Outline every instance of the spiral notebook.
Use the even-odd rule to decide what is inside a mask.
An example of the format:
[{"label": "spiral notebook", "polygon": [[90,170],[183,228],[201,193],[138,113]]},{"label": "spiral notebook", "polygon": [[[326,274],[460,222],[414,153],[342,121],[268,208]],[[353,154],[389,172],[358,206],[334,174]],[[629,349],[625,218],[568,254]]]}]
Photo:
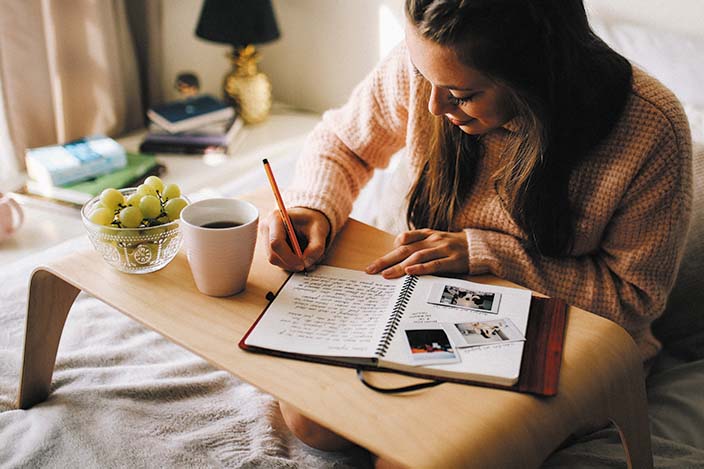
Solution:
[{"label": "spiral notebook", "polygon": [[[513,389],[547,395],[555,394],[560,356],[555,357],[555,343],[561,346],[564,327],[564,303],[550,301],[550,308],[545,308],[547,299],[531,298],[531,291],[434,276],[408,276],[392,280],[358,271],[321,265],[313,272],[292,274],[238,345],[245,350],[304,360],[386,371],[390,370],[419,377]],[[549,337],[551,346],[535,337],[536,331]],[[544,324],[528,327],[531,316]],[[531,359],[523,360],[527,350]]]}]

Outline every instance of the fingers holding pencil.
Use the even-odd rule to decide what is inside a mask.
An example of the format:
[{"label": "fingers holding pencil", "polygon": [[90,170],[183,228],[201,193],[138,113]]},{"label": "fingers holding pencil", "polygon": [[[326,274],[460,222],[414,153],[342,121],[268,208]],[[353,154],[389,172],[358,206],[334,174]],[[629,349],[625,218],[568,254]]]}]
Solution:
[{"label": "fingers holding pencil", "polygon": [[325,251],[327,237],[330,231],[330,225],[326,216],[316,210],[299,207],[295,207],[288,210],[288,214],[296,233],[299,242],[302,248],[302,257],[297,255],[289,240],[287,230],[278,210],[273,210],[263,221],[259,226],[262,233],[262,239],[267,240],[267,251],[269,262],[286,270],[293,271],[307,270],[322,259]]},{"label": "fingers holding pencil", "polygon": [[[264,238],[269,240],[267,245],[270,262],[287,270],[301,271],[310,268],[314,263],[318,262],[324,253],[327,236],[330,230],[330,225],[327,217],[320,212],[311,209],[297,208],[294,212],[294,218],[291,217],[285,205],[270,165],[267,159],[262,159],[263,165],[279,210],[271,214],[263,225]],[[302,235],[306,251],[302,251],[299,238]]]},{"label": "fingers holding pencil", "polygon": [[297,256],[302,260],[302,252],[294,228],[287,211],[277,183],[270,165],[266,158],[262,160],[264,169],[270,184],[275,200],[277,204],[280,217],[287,233],[290,244],[293,248]]}]

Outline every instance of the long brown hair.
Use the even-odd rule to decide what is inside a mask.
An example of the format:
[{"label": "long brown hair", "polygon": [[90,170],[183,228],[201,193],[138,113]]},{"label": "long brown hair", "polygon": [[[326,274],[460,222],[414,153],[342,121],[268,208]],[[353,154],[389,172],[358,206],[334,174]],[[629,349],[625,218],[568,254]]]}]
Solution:
[{"label": "long brown hair", "polygon": [[[508,211],[529,236],[535,249],[544,254],[555,256],[569,252],[574,234],[574,215],[568,196],[569,176],[584,156],[607,135],[616,123],[626,103],[632,80],[632,70],[629,62],[599,39],[589,26],[582,0],[406,0],[406,16],[421,36],[456,50],[461,61],[508,88],[515,113],[521,116],[517,144],[502,156],[502,164],[494,176],[497,190]],[[466,134],[443,118],[433,117],[431,150],[410,191],[407,218],[410,227],[427,227],[443,230],[457,229],[453,222],[465,203],[474,182],[474,168],[481,155],[480,137]]]}]

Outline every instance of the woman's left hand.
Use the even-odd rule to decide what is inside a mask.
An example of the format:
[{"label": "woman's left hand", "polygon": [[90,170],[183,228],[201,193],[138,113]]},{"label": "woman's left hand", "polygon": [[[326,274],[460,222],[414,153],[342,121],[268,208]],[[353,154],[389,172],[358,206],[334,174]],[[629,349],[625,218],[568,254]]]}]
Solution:
[{"label": "woman's left hand", "polygon": [[428,229],[421,229],[404,232],[397,236],[394,242],[394,249],[385,255],[375,260],[366,268],[366,272],[370,274],[381,273],[384,278],[396,278],[405,275],[419,275],[439,273],[468,273],[468,243],[464,232],[447,232]]}]

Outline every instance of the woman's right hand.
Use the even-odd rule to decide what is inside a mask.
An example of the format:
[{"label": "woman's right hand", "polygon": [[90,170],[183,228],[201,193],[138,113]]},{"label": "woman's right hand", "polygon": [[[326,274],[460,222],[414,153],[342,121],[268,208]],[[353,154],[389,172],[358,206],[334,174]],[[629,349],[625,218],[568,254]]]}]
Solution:
[{"label": "woman's right hand", "polygon": [[267,250],[269,262],[288,271],[301,271],[306,270],[321,260],[325,251],[327,239],[331,229],[329,220],[322,212],[312,209],[300,207],[294,207],[287,210],[295,230],[299,244],[303,252],[303,260],[298,257],[289,242],[285,226],[278,210],[271,211],[260,225],[262,239],[267,240]]}]

